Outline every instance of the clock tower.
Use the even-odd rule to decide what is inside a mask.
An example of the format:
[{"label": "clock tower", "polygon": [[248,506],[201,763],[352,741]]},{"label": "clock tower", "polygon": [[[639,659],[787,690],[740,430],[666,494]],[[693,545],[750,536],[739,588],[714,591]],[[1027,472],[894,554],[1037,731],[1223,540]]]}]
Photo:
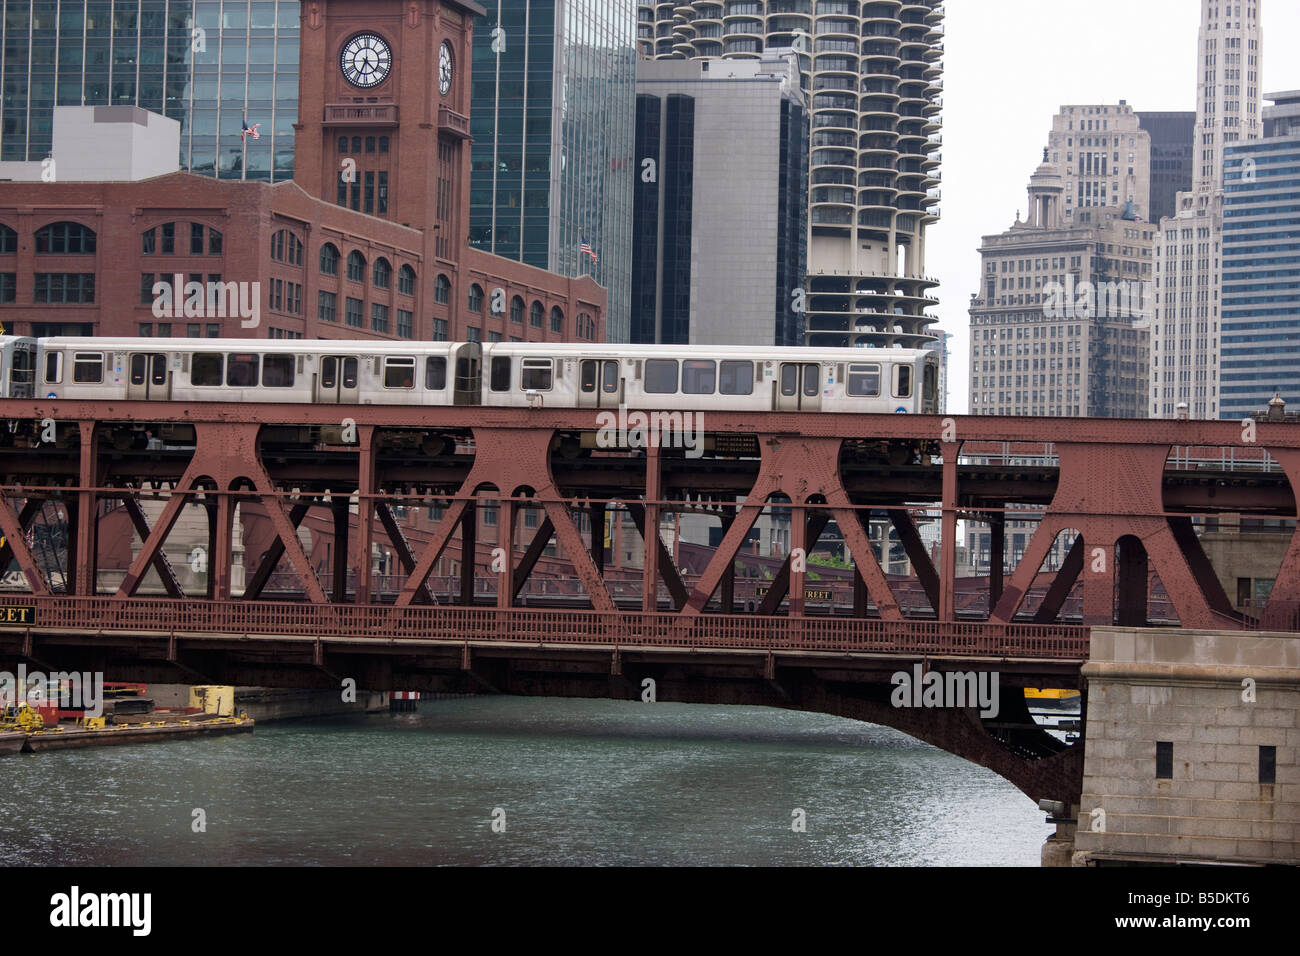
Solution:
[{"label": "clock tower", "polygon": [[426,253],[450,259],[467,227],[471,35],[473,16],[484,12],[476,3],[429,0],[303,0],[301,12],[299,116],[295,129],[295,180],[306,192],[327,202],[423,230],[431,236]]}]

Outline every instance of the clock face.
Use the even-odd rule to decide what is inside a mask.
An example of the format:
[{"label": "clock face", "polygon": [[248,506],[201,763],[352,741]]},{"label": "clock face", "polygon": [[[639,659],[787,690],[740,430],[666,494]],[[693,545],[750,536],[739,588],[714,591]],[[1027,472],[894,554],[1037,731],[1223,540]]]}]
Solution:
[{"label": "clock face", "polygon": [[351,38],[344,46],[340,58],[340,67],[345,78],[351,84],[360,88],[371,88],[381,83],[388,76],[392,63],[392,55],[388,45],[380,36],[370,33],[362,33]]},{"label": "clock face", "polygon": [[454,68],[453,61],[452,49],[449,43],[445,41],[441,45],[439,55],[438,76],[440,93],[446,97],[451,88]]}]

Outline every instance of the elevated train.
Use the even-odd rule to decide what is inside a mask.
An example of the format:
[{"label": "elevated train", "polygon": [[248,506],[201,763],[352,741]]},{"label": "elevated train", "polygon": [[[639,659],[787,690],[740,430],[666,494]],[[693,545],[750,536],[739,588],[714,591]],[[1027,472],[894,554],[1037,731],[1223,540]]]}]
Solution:
[{"label": "elevated train", "polygon": [[[591,344],[275,340],[259,339],[59,337],[45,338],[0,336],[0,395],[6,398],[53,398],[66,400],[461,406],[626,409],[652,411],[816,411],[828,413],[936,414],[938,410],[938,355],[932,351],[893,349],[833,349]],[[11,445],[23,430],[22,423],[10,423],[7,436]],[[440,444],[423,442],[426,452]]]}]

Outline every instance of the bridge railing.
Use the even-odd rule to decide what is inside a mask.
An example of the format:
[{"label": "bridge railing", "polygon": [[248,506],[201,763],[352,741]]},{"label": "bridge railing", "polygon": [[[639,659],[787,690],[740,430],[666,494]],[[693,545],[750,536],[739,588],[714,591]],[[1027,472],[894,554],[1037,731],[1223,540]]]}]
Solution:
[{"label": "bridge railing", "polygon": [[327,605],[263,602],[222,602],[131,598],[0,595],[0,608],[31,608],[23,625],[36,630],[115,632],[162,635],[223,637],[251,635],[390,641],[395,640],[741,649],[751,650],[952,654],[1004,657],[1083,660],[1088,654],[1088,628],[1068,625],[1018,625],[834,618],[774,617],[508,608],[504,609],[451,606]]}]

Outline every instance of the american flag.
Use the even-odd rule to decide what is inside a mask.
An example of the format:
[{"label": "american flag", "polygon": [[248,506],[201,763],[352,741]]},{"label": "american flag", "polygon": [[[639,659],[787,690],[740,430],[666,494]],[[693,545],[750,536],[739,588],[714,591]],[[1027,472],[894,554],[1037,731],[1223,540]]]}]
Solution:
[{"label": "american flag", "polygon": [[254,125],[250,127],[244,118],[242,122],[241,139],[246,139],[250,134],[254,140],[261,138],[258,131],[260,127],[260,123]]},{"label": "american flag", "polygon": [[598,263],[598,258],[588,240],[584,237],[582,237],[581,242],[580,255],[585,254],[591,257],[593,264]]}]

